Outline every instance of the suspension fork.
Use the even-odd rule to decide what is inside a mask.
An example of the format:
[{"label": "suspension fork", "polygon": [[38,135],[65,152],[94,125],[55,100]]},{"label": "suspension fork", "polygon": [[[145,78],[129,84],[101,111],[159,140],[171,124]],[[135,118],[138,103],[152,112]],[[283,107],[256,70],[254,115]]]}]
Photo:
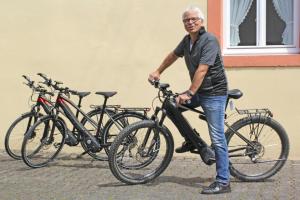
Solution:
[{"label": "suspension fork", "polygon": [[[158,122],[158,120],[157,116],[159,112],[161,109],[157,107],[155,111],[155,112],[151,118],[152,121],[153,119],[156,123],[156,127],[161,127],[163,123],[165,118],[166,118],[166,114],[165,110],[162,110],[162,116],[160,120]],[[152,128],[148,128],[148,129],[144,138],[143,142],[141,146],[142,149],[144,149],[149,139]],[[155,142],[152,142],[148,150],[147,155],[148,155],[150,151],[155,144]],[[153,141],[155,141],[156,137],[158,137],[158,134],[155,134],[152,140]]]},{"label": "suspension fork", "polygon": [[[34,116],[30,116],[29,119],[28,123],[27,124],[26,130],[24,134],[25,135],[27,133],[31,126],[32,120],[35,120],[32,122],[36,123],[38,119],[38,114],[40,110],[40,104],[39,102],[34,106],[32,107],[31,112],[33,115]],[[36,111],[35,109],[36,107]]]}]

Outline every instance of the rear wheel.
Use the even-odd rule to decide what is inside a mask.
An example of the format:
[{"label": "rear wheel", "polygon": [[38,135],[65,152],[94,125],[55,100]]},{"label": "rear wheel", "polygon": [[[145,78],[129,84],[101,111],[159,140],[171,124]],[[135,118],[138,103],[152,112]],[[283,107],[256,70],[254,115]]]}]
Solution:
[{"label": "rear wheel", "polygon": [[37,168],[45,166],[56,157],[61,150],[64,144],[65,134],[65,125],[60,119],[55,119],[51,116],[45,116],[32,126],[26,134],[23,141],[22,148],[22,157],[25,163],[29,166],[33,168]]},{"label": "rear wheel", "polygon": [[[233,176],[244,181],[262,181],[276,174],[283,166],[288,158],[289,150],[289,142],[288,137],[283,127],[273,119],[269,117],[256,116],[254,117],[249,117],[241,119],[232,125],[231,128],[227,130],[226,135],[230,160],[231,164],[230,167],[230,171]],[[247,143],[240,137],[242,136],[249,142]]]},{"label": "rear wheel", "polygon": [[[109,166],[114,176],[121,181],[128,184],[137,184],[146,183],[152,180],[161,174],[168,166],[173,156],[174,144],[172,136],[168,129],[165,127],[160,128],[151,120],[144,120],[130,125],[121,131],[112,144],[109,154]],[[144,167],[140,167],[140,165],[150,160],[152,161]]]},{"label": "rear wheel", "polygon": [[[97,129],[99,120],[100,120],[100,116],[102,112],[102,109],[97,109],[92,111],[87,114],[93,121],[97,123],[96,125],[91,123],[87,118],[83,118],[83,119],[81,122],[86,129],[94,136],[96,136]],[[88,145],[87,143],[86,145],[86,140],[82,140],[81,143],[82,148],[93,158],[99,160],[103,161],[108,160],[106,152],[102,149],[104,148],[99,149],[98,152],[93,152],[89,150]],[[103,135],[104,129],[105,124],[109,121],[111,117],[115,115],[116,113],[114,110],[106,109],[104,114],[101,126],[100,132],[100,136]],[[101,143],[101,137],[99,138],[97,138],[99,143]]]}]

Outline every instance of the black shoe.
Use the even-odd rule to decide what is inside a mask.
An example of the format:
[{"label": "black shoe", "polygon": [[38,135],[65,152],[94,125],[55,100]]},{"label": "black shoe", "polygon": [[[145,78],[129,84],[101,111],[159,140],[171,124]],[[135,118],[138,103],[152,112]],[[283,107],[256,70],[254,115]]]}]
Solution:
[{"label": "black shoe", "polygon": [[215,162],[215,154],[214,150],[210,147],[209,146],[205,146],[200,149],[200,154],[201,158],[205,164],[210,165],[214,164]]},{"label": "black shoe", "polygon": [[186,142],[183,142],[182,146],[175,149],[175,152],[178,153],[182,153],[190,151],[194,149],[195,149],[195,148],[191,142],[184,141]]},{"label": "black shoe", "polygon": [[231,192],[231,190],[230,183],[229,183],[225,185],[221,183],[217,182],[212,183],[209,187],[208,187],[202,190],[201,194],[216,194],[227,193]]}]

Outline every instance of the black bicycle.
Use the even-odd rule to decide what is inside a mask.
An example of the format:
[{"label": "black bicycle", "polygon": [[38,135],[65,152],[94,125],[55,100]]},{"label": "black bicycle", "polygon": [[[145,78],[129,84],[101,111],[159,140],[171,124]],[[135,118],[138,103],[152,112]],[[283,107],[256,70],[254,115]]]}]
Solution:
[{"label": "black bicycle", "polygon": [[[51,113],[39,119],[27,132],[24,138],[22,146],[22,157],[25,163],[32,168],[36,168],[45,166],[57,156],[65,143],[71,146],[76,146],[79,142],[85,150],[83,154],[87,153],[94,158],[101,160],[107,160],[107,154],[111,142],[118,132],[126,126],[131,123],[147,118],[146,114],[149,110],[146,108],[120,108],[116,106],[108,106],[106,105],[108,98],[114,96],[117,92],[96,92],[96,94],[104,96],[104,102],[102,106],[96,106],[95,109],[87,114],[83,111],[70,100],[69,95],[77,92],[60,86],[61,82],[54,82],[54,83],[43,74],[38,74],[44,78],[48,85],[59,91],[55,104],[52,109]],[[60,117],[60,113],[67,118],[73,126],[74,131],[69,131],[66,122]],[[78,117],[79,113],[83,115],[83,119],[79,122]],[[47,101],[40,97],[37,101],[42,102]],[[76,109],[76,116],[71,109],[71,108]],[[104,124],[104,116],[108,117]],[[116,132],[113,128],[116,127],[119,131]],[[106,152],[102,153],[103,148]]]},{"label": "black bicycle", "polygon": [[[22,159],[21,150],[22,142],[25,134],[33,124],[37,122],[37,120],[43,116],[50,114],[55,105],[51,101],[51,100],[48,96],[54,96],[54,91],[48,91],[43,87],[39,85],[35,86],[34,81],[31,81],[27,76],[23,75],[27,82],[25,84],[32,89],[31,102],[34,102],[30,111],[23,114],[12,123],[7,132],[5,138],[5,148],[7,153],[13,158],[18,160]],[[67,128],[66,134],[66,138],[65,143],[70,146],[74,146],[78,144],[78,142],[74,140],[74,135],[77,135],[77,130],[73,125],[72,131]],[[79,109],[82,103],[82,99],[90,94],[90,92],[80,92],[72,90],[68,91],[74,96],[78,96],[79,100],[77,106]],[[92,118],[99,118],[102,111],[102,107],[98,106],[99,107],[93,107],[91,111],[86,115]],[[116,114],[117,105],[113,106],[109,106],[110,108],[105,110],[105,118],[108,114],[112,116]],[[42,74],[38,74],[46,78],[43,83],[47,86],[51,86],[51,84],[63,84],[47,78]],[[85,125],[87,120],[84,117],[81,122]],[[78,119],[79,115],[79,111],[76,111],[75,115]],[[33,99],[33,97],[36,93],[38,94],[36,100]],[[98,158],[96,155],[92,154],[91,156],[98,160]],[[108,119],[102,121],[107,123]],[[61,117],[60,120],[64,121]]]},{"label": "black bicycle", "polygon": [[[153,82],[154,86],[159,89],[158,96],[162,103],[162,107],[156,107],[155,111],[150,120],[145,120],[129,125],[117,136],[110,149],[109,156],[109,165],[112,172],[117,179],[128,184],[137,184],[146,183],[152,180],[158,176],[166,169],[170,162],[173,155],[174,143],[172,135],[168,128],[163,123],[167,116],[174,124],[180,133],[191,141],[197,150],[191,152],[199,154],[206,165],[211,165],[215,162],[214,153],[211,146],[207,144],[191,126],[182,114],[178,107],[198,113],[200,119],[206,120],[205,115],[202,111],[195,109],[191,109],[181,105],[177,106],[175,100],[177,95],[168,89],[169,85],[157,82]],[[230,162],[230,171],[233,176],[244,181],[259,181],[267,179],[277,173],[283,166],[288,157],[289,149],[289,142],[288,137],[283,127],[272,118],[272,113],[267,109],[237,110],[239,114],[247,116],[231,124],[225,121],[225,124],[228,128],[225,134],[228,143]],[[241,91],[236,89],[228,91],[228,96],[227,105],[230,99],[239,99],[242,95]]]},{"label": "black bicycle", "polygon": [[[46,95],[54,96],[53,92],[49,92],[43,87],[39,85],[35,85],[34,82],[30,80],[27,76],[23,75],[23,77],[26,81],[24,84],[28,86],[28,87],[32,89],[31,101],[36,103],[34,104],[29,112],[24,113],[13,122],[7,131],[5,137],[5,149],[9,156],[13,158],[18,160],[22,158],[21,155],[21,147],[24,135],[29,129],[39,118],[43,116],[43,112],[41,110],[45,110],[45,113],[49,113],[51,109],[52,105],[51,106],[51,101]],[[37,99],[35,102],[32,98],[34,93],[38,93]],[[37,101],[41,98],[46,100],[44,102]]]}]

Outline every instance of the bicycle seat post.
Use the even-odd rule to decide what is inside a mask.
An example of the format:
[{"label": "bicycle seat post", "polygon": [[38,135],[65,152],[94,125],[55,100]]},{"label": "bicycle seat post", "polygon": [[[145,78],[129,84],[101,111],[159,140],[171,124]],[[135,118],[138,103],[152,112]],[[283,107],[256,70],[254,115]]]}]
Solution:
[{"label": "bicycle seat post", "polygon": [[[78,108],[81,108],[82,98],[84,97],[80,96],[79,97],[78,106],[77,104]],[[77,110],[76,113],[76,118],[78,118],[79,114],[79,110]]]},{"label": "bicycle seat post", "polygon": [[99,118],[98,125],[96,135],[97,138],[100,134],[100,131],[102,122],[104,115],[105,110],[107,102],[107,99],[110,97],[104,96],[104,102],[102,106],[102,110],[100,116],[100,120]]}]

